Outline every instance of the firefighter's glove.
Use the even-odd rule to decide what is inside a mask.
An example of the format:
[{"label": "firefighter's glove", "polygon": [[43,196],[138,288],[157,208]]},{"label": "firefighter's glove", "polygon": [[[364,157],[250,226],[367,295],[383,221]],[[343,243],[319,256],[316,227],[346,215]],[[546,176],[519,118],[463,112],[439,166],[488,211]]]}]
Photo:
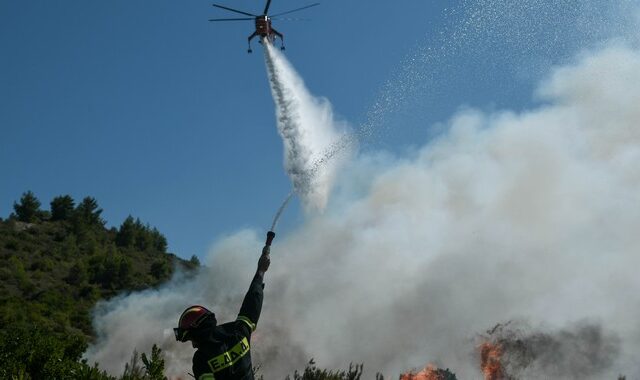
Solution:
[{"label": "firefighter's glove", "polygon": [[259,273],[263,273],[267,271],[270,265],[270,247],[266,246],[262,249],[262,254],[259,259],[258,264],[258,271]]}]

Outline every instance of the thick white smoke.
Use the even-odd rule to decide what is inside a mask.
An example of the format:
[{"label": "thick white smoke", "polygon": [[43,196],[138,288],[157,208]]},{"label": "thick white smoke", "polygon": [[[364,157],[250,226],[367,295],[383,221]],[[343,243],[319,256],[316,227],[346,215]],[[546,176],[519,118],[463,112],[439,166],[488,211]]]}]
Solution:
[{"label": "thick white smoke", "polygon": [[[576,63],[558,68],[539,87],[540,107],[520,113],[505,111],[488,113],[472,109],[462,109],[448,121],[448,132],[425,145],[414,156],[393,158],[381,154],[354,159],[338,181],[341,193],[323,215],[316,215],[289,236],[280,236],[272,249],[272,268],[267,274],[263,314],[253,341],[254,362],[261,365],[266,379],[277,379],[314,357],[320,366],[336,367],[362,361],[370,371],[382,371],[393,378],[401,371],[431,362],[452,369],[462,379],[480,378],[473,338],[496,323],[515,318],[552,329],[562,329],[585,320],[602,325],[605,331],[620,338],[619,352],[610,365],[590,375],[594,379],[615,378],[620,372],[636,379],[640,374],[637,358],[640,353],[640,298],[640,237],[640,51],[619,43],[581,56]],[[170,376],[189,372],[191,347],[175,344],[165,330],[173,326],[184,306],[200,302],[214,309],[222,321],[233,319],[253,272],[263,237],[244,230],[216,244],[205,269],[193,279],[178,278],[162,290],[133,294],[101,305],[95,318],[99,339],[86,356],[115,371],[120,370],[134,347],[146,351],[154,341],[163,344]],[[366,189],[353,194],[349,189]]]},{"label": "thick white smoke", "polygon": [[636,272],[640,242],[636,232],[640,224],[640,88],[640,54],[619,45],[588,56],[578,64],[559,69],[540,87],[539,94],[549,104],[521,114],[506,111],[488,114],[475,110],[463,110],[450,120],[448,134],[424,147],[415,157],[387,164],[375,178],[367,195],[323,218],[315,219],[280,246],[282,265],[274,265],[276,307],[265,312],[265,320],[285,321],[290,341],[325,365],[344,365],[351,361],[364,361],[372,369],[383,369],[388,375],[432,360],[455,370],[463,378],[478,378],[478,368],[470,356],[473,335],[503,320],[522,317],[535,323],[562,326],[585,318],[599,321],[622,337],[622,355],[613,367],[592,375],[594,379],[613,378],[619,371],[637,378],[640,329],[636,319],[640,306],[633,295],[640,291],[640,281]]},{"label": "thick white smoke", "polygon": [[265,58],[268,75],[276,108],[278,130],[283,140],[285,154],[284,161],[286,170],[293,183],[294,190],[301,198],[307,210],[321,210],[325,207],[335,177],[336,171],[347,152],[340,152],[340,158],[333,157],[326,161],[325,156],[333,154],[332,146],[339,144],[341,139],[348,138],[345,134],[347,128],[346,123],[336,120],[329,102],[323,98],[313,97],[305,86],[303,81],[283,55],[269,43],[265,41]]}]

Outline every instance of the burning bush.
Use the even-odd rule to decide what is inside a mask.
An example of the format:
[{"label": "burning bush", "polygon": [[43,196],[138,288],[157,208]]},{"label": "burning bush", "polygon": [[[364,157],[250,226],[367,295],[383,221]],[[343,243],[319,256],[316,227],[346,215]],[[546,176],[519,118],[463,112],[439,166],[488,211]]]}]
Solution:
[{"label": "burning bush", "polygon": [[435,366],[430,364],[425,368],[418,372],[409,372],[401,375],[399,380],[457,380],[456,376],[447,369],[446,370],[440,369]]},{"label": "burning bush", "polygon": [[615,336],[604,332],[600,325],[581,323],[571,327],[553,332],[531,331],[525,326],[519,327],[511,322],[497,325],[480,338],[478,349],[481,370],[486,380],[508,380],[531,377],[548,378],[581,379],[596,375],[611,367],[619,352],[619,339]]}]

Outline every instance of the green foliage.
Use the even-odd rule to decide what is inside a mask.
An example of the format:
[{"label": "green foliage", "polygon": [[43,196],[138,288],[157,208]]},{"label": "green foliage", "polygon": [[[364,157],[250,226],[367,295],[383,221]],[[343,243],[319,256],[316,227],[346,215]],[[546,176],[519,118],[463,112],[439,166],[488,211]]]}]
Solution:
[{"label": "green foliage", "polygon": [[192,256],[189,261],[190,264],[194,267],[199,267],[201,265],[199,259],[196,255],[192,255]]},{"label": "green foliage", "polygon": [[122,224],[117,232],[115,241],[118,247],[130,248],[134,248],[141,251],[153,250],[161,252],[166,252],[167,247],[167,243],[166,239],[156,228],[152,228],[148,225],[144,225],[138,218],[134,220],[132,216],[128,216]]},{"label": "green foliage", "polygon": [[32,223],[38,221],[42,214],[40,208],[41,204],[40,202],[31,191],[26,191],[22,196],[19,203],[14,202],[13,207],[18,220],[24,222],[28,223]]},{"label": "green foliage", "polygon": [[130,214],[121,225],[116,236],[116,241],[117,246],[122,247],[126,247],[128,248],[133,247],[136,240],[136,224],[132,216]]},{"label": "green foliage", "polygon": [[[313,359],[311,359],[302,374],[297,371],[294,372],[293,380],[358,380],[361,378],[363,371],[363,364],[356,365],[350,364],[348,370],[336,370],[336,371],[317,368]],[[286,380],[291,380],[290,376],[287,376]]]},{"label": "green foliage", "polygon": [[14,324],[11,329],[0,329],[0,378],[7,379],[13,378],[52,379],[75,379],[74,374],[81,365],[78,361],[82,353],[87,348],[83,338],[76,335],[66,335],[56,334],[52,331],[33,326],[21,324]]},{"label": "green foliage", "polygon": [[127,288],[133,281],[130,276],[132,267],[131,259],[122,254],[117,253],[113,254],[101,254],[93,256],[90,261],[90,265],[91,279],[92,283],[100,284],[104,289],[118,289]]},{"label": "green foliage", "polygon": [[95,198],[91,197],[85,197],[75,210],[75,215],[77,222],[81,223],[88,226],[104,226],[105,222],[100,216],[103,210],[99,208],[98,204]]},{"label": "green foliage", "polygon": [[12,374],[11,380],[31,380],[31,378],[24,367],[20,367],[16,373],[14,374]]},{"label": "green foliage", "polygon": [[101,371],[98,367],[97,363],[93,364],[95,365],[90,367],[84,359],[76,372],[77,379],[86,380],[117,380],[116,378],[108,375],[105,371]]},{"label": "green foliage", "polygon": [[151,358],[149,360],[144,352],[141,356],[143,362],[145,366],[146,374],[150,380],[168,380],[164,375],[164,368],[165,364],[164,360],[161,355],[161,349],[154,344],[152,348]]},{"label": "green foliage", "polygon": [[78,237],[81,242],[92,240],[97,235],[103,234],[105,222],[101,217],[103,210],[99,208],[97,201],[91,197],[85,197],[79,205],[75,209],[72,215],[71,224],[74,234]]},{"label": "green foliage", "polygon": [[[0,379],[63,379],[117,380],[98,368],[78,360],[94,333],[91,323],[91,310],[98,300],[107,299],[121,293],[157,286],[171,277],[176,263],[188,269],[191,263],[166,252],[166,239],[154,228],[132,219],[136,234],[131,245],[120,246],[117,241],[118,230],[114,228],[107,229],[101,216],[102,212],[94,198],[86,197],[76,208],[71,196],[58,196],[51,201],[51,217],[39,209],[40,203],[31,192],[26,192],[14,207],[16,214],[7,219],[0,219]],[[128,369],[127,375],[132,380],[155,380],[165,367],[157,347],[147,360],[141,374]]]},{"label": "green foliage", "polygon": [[89,278],[86,263],[79,261],[72,265],[67,276],[65,280],[68,284],[78,286],[86,283]]},{"label": "green foliage", "polygon": [[51,217],[52,221],[66,220],[70,220],[74,214],[75,203],[72,197],[67,195],[55,197],[50,203]]},{"label": "green foliage", "polygon": [[167,279],[168,278],[170,273],[171,273],[171,269],[169,263],[163,260],[159,260],[154,262],[151,266],[151,275],[155,278],[159,280]]},{"label": "green foliage", "polygon": [[144,376],[143,368],[140,365],[139,360],[139,356],[138,351],[134,349],[132,357],[129,363],[126,363],[123,375],[122,374],[121,380],[131,380],[142,379]]},{"label": "green foliage", "polygon": [[76,335],[65,335],[36,327],[21,324],[9,329],[0,330],[0,379],[28,380],[43,379],[78,380],[168,380],[164,375],[164,360],[160,349],[154,345],[149,359],[144,352],[141,357],[145,367],[140,366],[138,353],[134,350],[131,361],[125,365],[124,374],[119,378],[113,377],[100,370],[97,363],[91,366],[84,360],[79,360],[86,347],[86,343],[83,337]]},{"label": "green foliage", "polygon": [[[152,348],[151,356],[150,358],[144,353],[138,356],[138,352],[134,349],[132,357],[129,362],[125,364],[124,372],[119,380],[167,380],[164,374],[165,363],[161,349],[154,344]],[[140,364],[140,358],[144,366],[143,368]]]},{"label": "green foliage", "polygon": [[23,263],[15,256],[11,256],[9,259],[9,267],[14,276],[15,282],[20,290],[26,293],[31,293],[34,289],[33,283],[25,270]]},{"label": "green foliage", "polygon": [[76,235],[72,234],[67,234],[69,235],[64,236],[62,240],[61,248],[61,252],[64,256],[65,259],[70,258],[76,257],[79,253],[80,249],[77,239]]}]

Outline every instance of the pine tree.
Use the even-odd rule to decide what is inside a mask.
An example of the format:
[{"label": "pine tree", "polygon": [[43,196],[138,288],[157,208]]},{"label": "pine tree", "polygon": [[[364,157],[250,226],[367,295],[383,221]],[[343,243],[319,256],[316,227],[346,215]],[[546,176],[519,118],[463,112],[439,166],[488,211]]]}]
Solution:
[{"label": "pine tree", "polygon": [[50,203],[51,217],[51,221],[64,220],[69,220],[72,216],[74,211],[75,203],[72,197],[67,195],[55,197]]},{"label": "pine tree", "polygon": [[135,241],[136,233],[136,226],[133,218],[130,214],[120,226],[116,236],[116,245],[120,247],[132,247]]},{"label": "pine tree", "polygon": [[42,211],[40,209],[41,203],[30,190],[22,194],[19,205],[15,201],[13,207],[18,220],[23,222],[32,223],[38,221],[39,217],[42,215]]},{"label": "pine tree", "polygon": [[100,216],[103,210],[99,208],[98,204],[95,198],[91,197],[85,197],[80,204],[76,207],[76,217],[80,223],[89,226],[104,226],[105,222]]}]

